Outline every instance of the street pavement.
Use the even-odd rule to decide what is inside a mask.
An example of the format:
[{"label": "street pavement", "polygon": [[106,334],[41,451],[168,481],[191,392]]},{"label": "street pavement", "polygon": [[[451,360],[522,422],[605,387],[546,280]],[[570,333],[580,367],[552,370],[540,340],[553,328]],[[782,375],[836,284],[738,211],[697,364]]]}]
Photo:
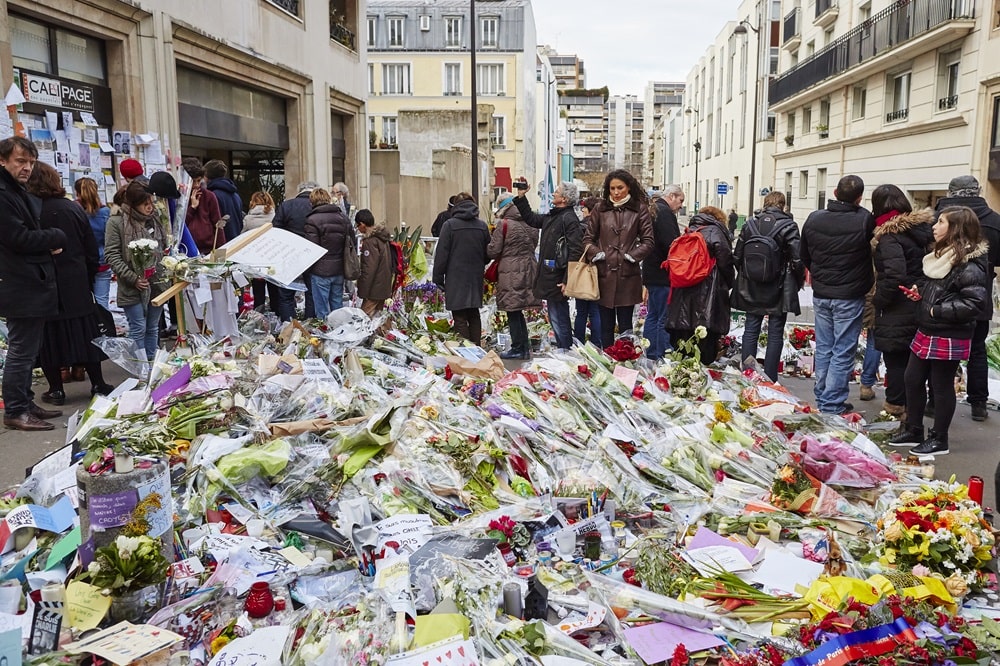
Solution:
[{"label": "street pavement", "polygon": [[[989,419],[984,422],[972,422],[969,405],[959,402],[950,432],[950,455],[936,457],[936,478],[947,479],[954,474],[959,481],[966,482],[971,475],[981,476],[985,481],[984,504],[990,507],[996,506],[993,478],[995,469],[1000,461],[1000,412],[991,410]],[[64,445],[66,436],[66,417],[76,411],[82,412],[90,402],[89,381],[66,383],[65,388],[67,398],[63,417],[52,420],[58,427],[49,432],[31,433],[0,429],[0,449],[2,456],[0,467],[0,490],[14,486],[23,481],[25,469],[47,454]],[[850,401],[867,420],[873,420],[880,411],[884,397],[881,387],[876,388],[876,400],[865,402],[859,400],[859,384],[852,384]],[[803,401],[814,404],[813,380],[804,378],[782,377],[781,382]],[[108,383],[117,384],[127,377],[126,373],[108,360],[103,364]],[[34,386],[38,397],[46,389],[44,380]],[[507,367],[511,369],[519,367],[519,363],[507,361]]]}]

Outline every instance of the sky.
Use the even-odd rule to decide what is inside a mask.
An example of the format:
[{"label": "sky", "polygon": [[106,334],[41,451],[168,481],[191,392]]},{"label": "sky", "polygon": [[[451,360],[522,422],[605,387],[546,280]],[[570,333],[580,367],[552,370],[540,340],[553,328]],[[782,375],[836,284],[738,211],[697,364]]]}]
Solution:
[{"label": "sky", "polygon": [[648,80],[684,82],[690,70],[724,27],[726,22],[737,18],[738,0],[532,0],[538,43],[553,46],[560,55],[576,55],[583,59],[588,87],[608,86],[612,95],[635,94],[641,98]]}]

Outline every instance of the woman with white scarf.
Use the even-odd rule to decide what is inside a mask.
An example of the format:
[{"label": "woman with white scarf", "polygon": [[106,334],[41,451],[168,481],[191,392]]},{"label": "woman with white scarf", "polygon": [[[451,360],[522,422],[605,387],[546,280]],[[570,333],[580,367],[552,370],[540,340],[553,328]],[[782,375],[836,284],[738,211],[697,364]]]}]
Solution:
[{"label": "woman with white scarf", "polygon": [[[923,260],[924,282],[911,288],[899,287],[909,299],[919,302],[918,328],[910,347],[911,352],[905,373],[907,415],[898,432],[889,440],[895,446],[912,446],[911,453],[918,455],[944,455],[949,452],[948,431],[956,406],[954,380],[960,361],[968,359],[977,316],[986,302],[986,258],[988,246],[983,239],[977,215],[969,208],[962,206],[943,209],[933,227],[934,244]],[[924,438],[923,420],[928,379],[935,397],[934,425]]]}]

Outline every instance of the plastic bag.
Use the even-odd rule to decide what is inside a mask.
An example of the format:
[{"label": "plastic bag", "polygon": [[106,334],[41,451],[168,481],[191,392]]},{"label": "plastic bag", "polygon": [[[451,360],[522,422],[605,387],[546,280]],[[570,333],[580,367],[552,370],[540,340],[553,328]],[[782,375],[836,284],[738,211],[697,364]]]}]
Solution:
[{"label": "plastic bag", "polygon": [[150,371],[150,365],[144,353],[140,353],[134,341],[127,337],[103,337],[94,338],[91,342],[100,349],[110,360],[133,376],[142,379],[146,378]]}]

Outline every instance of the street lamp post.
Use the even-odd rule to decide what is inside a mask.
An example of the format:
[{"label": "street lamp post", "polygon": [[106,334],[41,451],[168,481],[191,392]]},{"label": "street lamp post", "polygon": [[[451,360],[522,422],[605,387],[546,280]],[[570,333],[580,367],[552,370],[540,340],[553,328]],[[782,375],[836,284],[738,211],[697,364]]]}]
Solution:
[{"label": "street lamp post", "polygon": [[700,207],[700,183],[698,175],[701,145],[700,140],[700,113],[698,109],[693,107],[688,107],[684,110],[686,115],[694,114],[696,119],[695,135],[696,137],[693,147],[695,152],[695,185],[694,212],[697,212]]},{"label": "street lamp post", "polygon": [[[754,26],[744,18],[734,29],[734,35],[741,35],[748,36],[748,28],[753,31],[757,38],[756,63],[753,71],[755,77],[754,100],[752,128],[751,157],[751,162],[749,180],[749,192],[747,216],[753,215],[756,195],[755,193],[756,161],[758,138],[760,109],[761,47],[763,41],[760,28]],[[763,22],[763,14],[759,18]]]},{"label": "street lamp post", "polygon": [[471,169],[472,194],[478,204],[481,197],[479,188],[478,126],[477,79],[477,64],[476,57],[477,53],[476,34],[476,13],[475,0],[470,0],[470,55],[471,77],[471,140],[472,144]]}]

